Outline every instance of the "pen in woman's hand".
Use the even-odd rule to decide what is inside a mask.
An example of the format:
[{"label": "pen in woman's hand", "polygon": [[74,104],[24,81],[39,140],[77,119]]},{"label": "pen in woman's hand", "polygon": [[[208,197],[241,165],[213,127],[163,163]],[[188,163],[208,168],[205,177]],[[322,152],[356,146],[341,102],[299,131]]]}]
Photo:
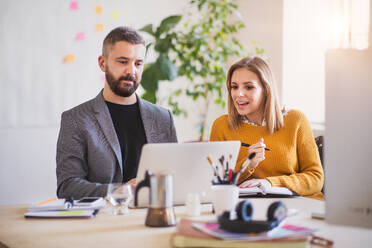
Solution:
[{"label": "pen in woman's hand", "polygon": [[[241,146],[247,147],[252,146],[250,144],[241,142]],[[265,150],[270,151],[272,151],[268,148],[265,148]]]}]

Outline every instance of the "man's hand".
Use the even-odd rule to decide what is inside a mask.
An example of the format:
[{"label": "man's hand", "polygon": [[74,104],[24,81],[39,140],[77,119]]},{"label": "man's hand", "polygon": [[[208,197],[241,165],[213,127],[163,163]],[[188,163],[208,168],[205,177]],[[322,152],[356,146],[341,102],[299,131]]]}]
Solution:
[{"label": "man's hand", "polygon": [[135,190],[136,184],[136,178],[133,178],[126,183],[126,184],[130,184],[132,186],[133,192]]}]

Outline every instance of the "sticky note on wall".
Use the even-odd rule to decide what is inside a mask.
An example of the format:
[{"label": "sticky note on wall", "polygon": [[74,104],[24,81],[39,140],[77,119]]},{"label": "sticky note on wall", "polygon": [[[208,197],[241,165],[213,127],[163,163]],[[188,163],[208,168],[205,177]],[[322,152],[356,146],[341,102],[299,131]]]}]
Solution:
[{"label": "sticky note on wall", "polygon": [[115,19],[119,19],[120,18],[120,14],[119,11],[116,10],[112,12],[112,17]]},{"label": "sticky note on wall", "polygon": [[95,13],[98,14],[102,14],[103,10],[103,7],[100,5],[96,5],[95,8]]},{"label": "sticky note on wall", "polygon": [[78,10],[79,6],[79,2],[77,1],[71,1],[70,4],[70,10],[74,11]]},{"label": "sticky note on wall", "polygon": [[95,28],[96,32],[100,32],[104,31],[104,25],[102,23],[98,23],[98,25],[97,23]]},{"label": "sticky note on wall", "polygon": [[69,63],[73,63],[75,60],[75,55],[73,54],[68,54],[66,55],[65,56],[64,61],[66,64]]},{"label": "sticky note on wall", "polygon": [[83,32],[77,32],[76,35],[76,40],[79,41],[84,41],[85,39],[85,33]]}]

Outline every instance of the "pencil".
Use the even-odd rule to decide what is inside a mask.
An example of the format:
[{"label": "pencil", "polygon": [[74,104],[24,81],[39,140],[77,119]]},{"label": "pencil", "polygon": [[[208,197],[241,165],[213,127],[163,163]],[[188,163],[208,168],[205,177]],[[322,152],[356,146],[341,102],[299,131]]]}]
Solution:
[{"label": "pencil", "polygon": [[45,201],[38,203],[37,206],[40,206],[53,201],[57,200],[57,198],[52,198],[50,199],[49,199]]},{"label": "pencil", "polygon": [[[241,142],[241,146],[248,147],[250,146],[250,144]],[[265,148],[265,150],[270,151],[272,151],[268,148]]]},{"label": "pencil", "polygon": [[214,174],[216,177],[219,183],[223,182],[222,181],[222,179],[221,179],[217,170],[217,167],[213,164],[212,160],[208,155],[207,159],[209,162],[214,172]]}]

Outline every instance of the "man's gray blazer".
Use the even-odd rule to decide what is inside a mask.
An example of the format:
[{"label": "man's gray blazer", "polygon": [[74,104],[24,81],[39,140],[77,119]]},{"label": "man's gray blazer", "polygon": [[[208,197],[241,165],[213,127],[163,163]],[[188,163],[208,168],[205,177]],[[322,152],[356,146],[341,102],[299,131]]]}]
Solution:
[{"label": "man's gray blazer", "polygon": [[[122,182],[123,178],[122,168],[122,158],[120,145],[113,124],[110,113],[104,99],[101,91],[97,97],[80,105],[62,113],[61,122],[61,126],[57,146],[57,154],[56,158],[57,166],[56,170],[57,178],[57,197],[62,198],[72,196],[76,199],[86,196],[106,196],[108,183],[115,182]],[[147,143],[154,143],[177,142],[176,132],[171,113],[167,110],[141,99],[137,95],[137,98],[145,132]]]}]

